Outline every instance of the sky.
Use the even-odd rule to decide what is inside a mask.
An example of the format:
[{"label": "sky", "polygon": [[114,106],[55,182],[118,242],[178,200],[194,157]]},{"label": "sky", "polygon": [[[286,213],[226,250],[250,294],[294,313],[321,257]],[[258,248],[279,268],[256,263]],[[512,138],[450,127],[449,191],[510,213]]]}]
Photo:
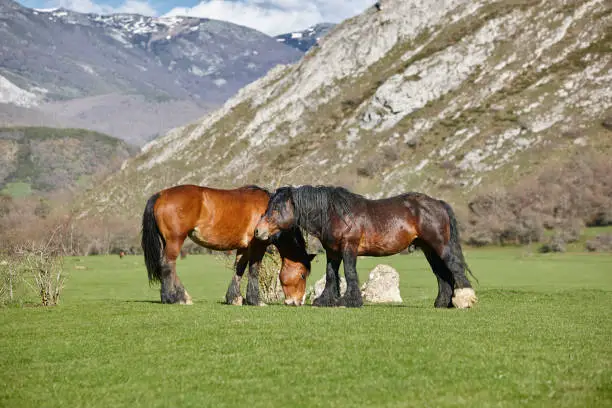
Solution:
[{"label": "sky", "polygon": [[183,15],[223,20],[250,27],[271,35],[275,35],[304,29],[315,24],[325,22],[336,23],[360,13],[374,4],[375,0],[208,0],[50,0],[16,0],[27,7],[41,9],[64,7],[78,12],[103,14],[116,13],[134,13],[152,16]]}]

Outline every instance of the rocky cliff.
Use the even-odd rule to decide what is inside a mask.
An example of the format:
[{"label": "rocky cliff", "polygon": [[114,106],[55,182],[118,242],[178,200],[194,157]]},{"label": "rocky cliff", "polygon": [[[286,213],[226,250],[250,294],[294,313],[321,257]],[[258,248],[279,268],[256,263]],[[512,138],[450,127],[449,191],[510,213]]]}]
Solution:
[{"label": "rocky cliff", "polygon": [[612,110],[611,3],[604,1],[548,1],[385,0],[381,12],[373,8],[337,26],[297,63],[274,68],[268,75],[243,89],[220,109],[192,125],[175,129],[144,147],[140,155],[126,162],[121,170],[85,200],[83,214],[119,212],[138,216],[149,194],[168,186],[183,183],[228,187],[257,182],[267,186],[292,183],[336,183],[376,198],[415,189],[457,201],[484,185],[495,183],[507,184],[533,172],[539,166],[585,148],[612,152],[610,133],[600,123]]}]

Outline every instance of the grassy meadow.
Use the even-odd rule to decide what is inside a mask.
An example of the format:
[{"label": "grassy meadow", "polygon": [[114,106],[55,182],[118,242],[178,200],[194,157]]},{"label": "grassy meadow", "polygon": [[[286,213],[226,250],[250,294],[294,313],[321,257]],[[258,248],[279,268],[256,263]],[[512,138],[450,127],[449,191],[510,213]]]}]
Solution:
[{"label": "grassy meadow", "polygon": [[[178,264],[180,276],[195,302],[193,306],[160,305],[158,287],[149,287],[141,256],[66,258],[65,265],[69,275],[59,307],[4,307],[0,311],[0,407],[186,407],[339,407],[347,406],[404,407],[501,407],[526,406],[583,407],[612,406],[612,255],[577,253],[540,255],[523,248],[467,250],[465,254],[480,283],[475,286],[480,303],[472,310],[435,310],[436,281],[421,253],[387,258],[363,258],[357,263],[362,283],[370,269],[378,263],[388,263],[400,271],[403,305],[368,305],[360,309],[329,309],[272,305],[265,307],[236,307],[220,304],[231,275],[219,258],[212,256],[190,256]],[[313,284],[323,273],[325,256],[319,256],[308,284]]]}]

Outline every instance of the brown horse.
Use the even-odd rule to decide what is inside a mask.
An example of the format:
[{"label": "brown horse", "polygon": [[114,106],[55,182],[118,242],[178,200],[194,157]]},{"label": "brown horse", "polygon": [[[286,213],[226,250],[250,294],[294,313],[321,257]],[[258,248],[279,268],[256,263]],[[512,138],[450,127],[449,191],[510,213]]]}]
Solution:
[{"label": "brown horse", "polygon": [[[225,190],[189,185],[182,185],[163,190],[151,196],[146,205],[143,217],[142,246],[150,282],[161,282],[161,303],[172,303],[191,304],[192,300],[176,274],[176,260],[187,236],[201,246],[219,251],[236,250],[235,273],[226,294],[226,303],[231,304],[242,304],[243,300],[240,291],[240,281],[248,264],[249,270],[246,303],[250,305],[259,305],[258,268],[270,242],[253,239],[255,226],[267,207],[270,193],[256,186],[248,186],[232,190]],[[302,305],[305,295],[306,279],[310,271],[311,260],[314,256],[307,253],[304,239],[300,230],[296,228],[284,232],[273,240],[282,259],[280,278],[287,304]]]},{"label": "brown horse", "polygon": [[[437,279],[439,291],[434,307],[470,308],[477,300],[473,289],[465,273],[468,268],[461,249],[455,216],[450,206],[444,202],[419,193],[408,193],[382,200],[370,200],[339,187],[319,186],[303,186],[298,188],[287,187],[279,188],[270,199],[267,210],[257,225],[255,232],[257,238],[264,239],[297,226],[316,236],[326,250],[327,258],[326,285],[322,295],[313,301],[313,305],[320,306],[342,305],[357,308],[363,304],[356,269],[357,255],[382,256],[397,254],[412,244],[422,249]],[[340,299],[338,269],[343,261],[347,286],[345,296]]]}]

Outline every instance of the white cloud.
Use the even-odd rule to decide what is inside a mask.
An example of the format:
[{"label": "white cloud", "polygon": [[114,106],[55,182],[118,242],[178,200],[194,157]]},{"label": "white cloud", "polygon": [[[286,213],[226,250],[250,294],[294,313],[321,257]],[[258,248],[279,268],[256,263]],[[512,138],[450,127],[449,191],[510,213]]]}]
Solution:
[{"label": "white cloud", "polygon": [[147,1],[135,0],[127,0],[123,3],[117,6],[112,6],[105,4],[96,3],[91,0],[56,0],[49,3],[54,7],[61,7],[83,13],[109,14],[116,13],[131,13],[152,16],[159,14]]},{"label": "white cloud", "polygon": [[193,7],[189,8],[179,7],[171,10],[165,15],[170,16],[180,15],[185,16],[203,17],[227,21],[259,30],[270,35],[275,35],[303,29],[314,24],[324,22],[339,22],[349,17],[354,16],[373,4],[373,0],[313,0],[309,1],[297,0],[245,0],[241,1],[229,0],[206,0]]},{"label": "white cloud", "polygon": [[[373,4],[375,0],[215,0],[205,0],[190,8],[180,7],[174,8],[164,15],[169,16],[184,16],[203,17],[231,22],[256,29],[270,35],[275,35],[300,30],[321,22],[330,22],[337,23],[349,17],[354,16]],[[98,3],[93,0],[50,0],[45,3],[47,7],[61,7],[79,12],[100,14],[123,13],[133,13],[151,16],[159,15],[158,11],[151,5],[150,0],[127,0],[116,6],[102,3]]]}]

